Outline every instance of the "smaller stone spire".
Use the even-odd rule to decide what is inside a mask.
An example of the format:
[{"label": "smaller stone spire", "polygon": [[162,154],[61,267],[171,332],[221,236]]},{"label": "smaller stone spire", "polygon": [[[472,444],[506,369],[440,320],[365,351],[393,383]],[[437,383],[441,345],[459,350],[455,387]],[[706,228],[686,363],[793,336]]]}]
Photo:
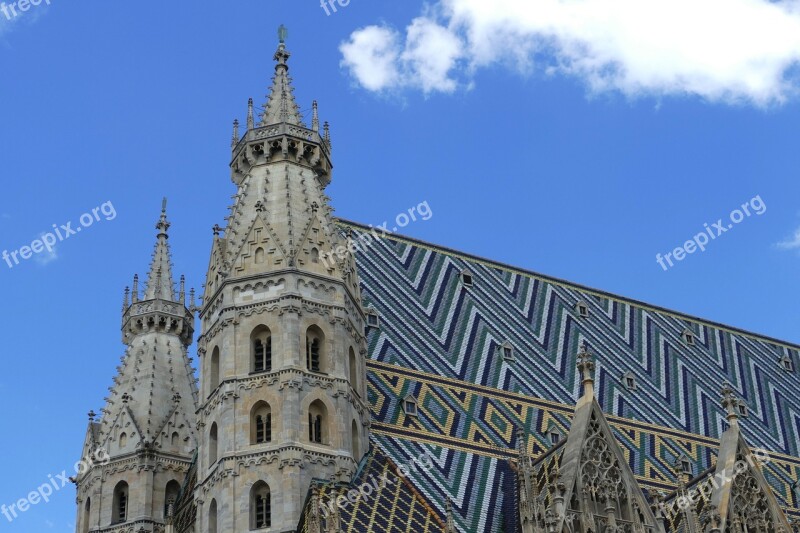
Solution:
[{"label": "smaller stone spire", "polygon": [[135,303],[139,301],[139,279],[138,274],[135,274],[133,280],[132,299],[132,303]]},{"label": "smaller stone spire", "polygon": [[130,289],[126,286],[124,290],[124,298],[123,303],[122,310],[123,314],[127,309],[129,306]]},{"label": "smaller stone spire", "polygon": [[254,123],[254,106],[253,99],[249,98],[248,102],[247,125],[248,132],[253,130],[255,126]]},{"label": "smaller stone spire", "polygon": [[147,300],[158,299],[174,301],[173,283],[171,260],[171,255],[168,243],[168,230],[170,226],[166,213],[167,199],[163,198],[161,215],[156,227],[158,231],[157,236],[157,240],[147,281],[144,299]]},{"label": "smaller stone spire", "polygon": [[587,342],[584,340],[581,344],[580,350],[577,357],[577,369],[581,372],[583,388],[583,398],[594,398],[594,376],[595,364],[593,356],[589,351]]},{"label": "smaller stone spire", "polygon": [[236,147],[239,141],[239,122],[236,118],[233,122],[233,130],[231,143],[231,147],[234,148]]},{"label": "smaller stone spire", "polygon": [[261,117],[260,127],[283,123],[295,125],[302,125],[299,107],[295,100],[291,79],[288,74],[289,68],[288,63],[291,53],[286,49],[285,40],[288,34],[286,28],[282,25],[279,30],[279,45],[274,57],[276,63],[272,86]]},{"label": "smaller stone spire", "polygon": [[327,145],[329,150],[332,148],[330,130],[330,126],[329,122],[326,121],[324,124],[324,133],[323,138]]},{"label": "smaller stone spire", "polygon": [[317,100],[314,100],[312,106],[313,111],[312,118],[312,130],[319,133],[320,126],[318,108],[318,104]]}]

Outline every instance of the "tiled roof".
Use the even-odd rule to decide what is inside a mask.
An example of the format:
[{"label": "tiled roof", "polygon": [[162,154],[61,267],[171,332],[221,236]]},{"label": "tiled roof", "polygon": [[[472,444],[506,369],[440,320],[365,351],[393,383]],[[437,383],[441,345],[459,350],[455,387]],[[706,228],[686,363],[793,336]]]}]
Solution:
[{"label": "tiled roof", "polygon": [[[414,486],[405,479],[403,471],[379,449],[373,448],[363,461],[352,482],[347,485],[317,481],[312,487],[298,530],[303,533],[310,531],[315,496],[311,496],[316,489],[319,498],[318,505],[324,510],[318,517],[325,531],[326,520],[333,520],[333,513],[338,512],[341,533],[405,533],[411,530],[415,533],[442,532],[444,527],[443,520],[430,507]],[[345,502],[350,494],[351,500],[338,506],[337,502]]]},{"label": "tiled roof", "polygon": [[[388,236],[358,249],[357,258],[365,303],[380,314],[380,328],[369,328],[369,399],[374,413],[373,442],[399,465],[428,448],[436,458],[434,469],[409,478],[442,517],[447,499],[452,500],[457,527],[466,532],[498,532],[515,495],[507,458],[514,456],[516,425],[528,432],[531,454],[542,454],[550,445],[546,434],[552,425],[567,432],[580,385],[574,361],[580,343],[585,340],[597,358],[596,389],[598,399],[641,485],[670,491],[675,487],[671,463],[684,454],[699,473],[711,466],[725,422],[717,393],[723,381],[729,381],[748,405],[749,416],[741,422],[751,444],[771,451],[774,458],[766,475],[784,506],[798,508],[798,502],[788,485],[800,475],[800,396],[800,375],[782,369],[779,358],[789,356],[798,368],[798,346],[399,236]],[[419,416],[406,416],[399,402],[411,393],[418,401]],[[514,360],[505,360],[496,350],[506,341],[514,347]],[[628,371],[636,377],[636,390],[629,390],[620,378]],[[354,230],[356,241],[366,227],[340,220],[341,226]],[[467,270],[473,275],[472,287],[463,285],[460,274]],[[588,306],[588,316],[580,316],[578,301]],[[692,344],[683,337],[687,328],[694,334]]]}]

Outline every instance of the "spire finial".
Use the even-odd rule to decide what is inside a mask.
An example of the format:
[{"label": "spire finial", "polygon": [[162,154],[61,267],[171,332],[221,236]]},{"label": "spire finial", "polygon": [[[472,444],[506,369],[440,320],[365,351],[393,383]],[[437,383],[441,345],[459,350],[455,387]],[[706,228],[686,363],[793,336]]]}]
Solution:
[{"label": "spire finial", "polygon": [[581,346],[577,358],[577,367],[582,375],[582,382],[584,387],[583,396],[586,397],[594,397],[594,374],[595,366],[594,359],[588,348],[588,344],[585,339],[581,344]]},{"label": "spire finial", "polygon": [[171,224],[168,222],[166,213],[167,203],[167,199],[165,196],[162,200],[162,206],[160,218],[155,228],[159,230],[158,237],[168,238],[168,234],[167,232]]},{"label": "spire finial", "polygon": [[185,276],[181,275],[180,279],[179,296],[179,301],[181,304],[185,304]]},{"label": "spire finial", "polygon": [[324,140],[327,144],[329,149],[331,149],[332,148],[330,131],[330,126],[329,122],[326,121],[324,124],[324,134],[323,136]]},{"label": "spire finial", "polygon": [[288,67],[287,62],[291,54],[286,49],[285,43],[288,36],[288,30],[283,24],[278,28],[279,47],[275,54],[274,58],[277,63],[276,70],[280,69],[284,69],[288,71]]},{"label": "spire finial", "polygon": [[129,304],[130,288],[126,286],[124,292],[124,296],[123,307],[122,312],[125,313],[125,312],[129,306]]},{"label": "spire finial", "polygon": [[721,391],[722,396],[721,399],[721,404],[726,410],[727,415],[726,417],[730,425],[738,423],[738,414],[736,410],[738,405],[738,401],[736,397],[733,389],[730,383],[726,381],[723,384]]},{"label": "spire finial", "polygon": [[248,132],[254,130],[254,122],[253,99],[249,97],[248,103],[247,126]]},{"label": "spire finial", "polygon": [[139,279],[138,274],[135,274],[134,277],[133,281],[132,298],[132,303],[134,303],[138,302],[139,298]]},{"label": "spire finial", "polygon": [[89,420],[91,422],[93,422],[95,419],[97,415],[96,414],[93,410],[90,410],[88,414]]}]

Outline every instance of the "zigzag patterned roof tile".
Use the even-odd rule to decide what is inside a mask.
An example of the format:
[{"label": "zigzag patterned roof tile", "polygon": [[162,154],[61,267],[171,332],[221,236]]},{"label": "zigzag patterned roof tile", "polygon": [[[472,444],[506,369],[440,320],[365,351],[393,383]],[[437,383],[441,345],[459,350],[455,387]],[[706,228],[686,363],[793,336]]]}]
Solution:
[{"label": "zigzag patterned roof tile", "polygon": [[[786,355],[797,363],[800,348],[796,345],[393,234],[358,249],[357,259],[365,306],[371,306],[380,314],[380,328],[369,328],[369,399],[374,413],[373,442],[399,465],[428,448],[436,458],[436,468],[409,479],[441,515],[448,499],[453,501],[456,522],[461,531],[494,532],[514,509],[513,473],[503,465],[515,452],[514,428],[518,425],[533,437],[532,454],[542,454],[549,446],[546,433],[552,424],[567,432],[580,385],[574,357],[584,339],[597,356],[596,395],[638,480],[646,487],[667,490],[675,488],[671,464],[678,455],[687,455],[698,473],[712,466],[726,419],[718,404],[718,387],[728,380],[748,405],[749,416],[741,422],[753,445],[772,451],[777,459],[765,474],[782,504],[795,514],[799,501],[788,485],[800,475],[800,406],[798,374],[785,371],[778,362]],[[418,400],[418,417],[406,416],[400,402],[410,393]],[[356,239],[370,228],[339,219],[340,228],[354,230]],[[497,348],[508,340],[514,349],[513,362],[498,355]],[[620,379],[627,371],[633,374],[637,386],[631,391]],[[472,287],[464,286],[459,275],[467,269],[473,276]],[[588,307],[588,316],[582,316],[575,304],[580,301]],[[695,335],[691,344],[682,336],[688,327]]]}]

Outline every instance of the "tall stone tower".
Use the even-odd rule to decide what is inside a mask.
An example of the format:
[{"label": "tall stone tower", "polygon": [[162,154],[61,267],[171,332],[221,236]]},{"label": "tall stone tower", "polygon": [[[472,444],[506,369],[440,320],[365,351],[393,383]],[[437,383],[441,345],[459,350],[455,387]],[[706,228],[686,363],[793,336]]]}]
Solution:
[{"label": "tall stone tower", "polygon": [[331,179],[331,144],[327,123],[320,132],[316,101],[313,105],[311,128],[304,124],[294,97],[282,27],[272,87],[257,124],[251,98],[248,108],[246,132],[240,138],[237,121],[233,126],[231,177],[237,188],[225,230],[216,226],[201,311],[202,334],[199,339],[202,405],[198,415],[201,441],[196,494],[198,530],[204,532],[295,531],[312,478],[347,481],[368,449],[369,410],[366,401],[365,324],[356,267],[347,236],[340,235],[333,222],[329,200],[324,191]]},{"label": "tall stone tower", "polygon": [[77,533],[131,531],[163,532],[197,446],[196,432],[197,389],[187,350],[192,341],[195,317],[186,307],[183,277],[176,298],[168,240],[168,223],[165,202],[157,226],[157,241],[143,297],[139,295],[137,276],[131,293],[126,289],[123,307],[122,339],[127,348],[99,421],[92,411],[81,457],[85,467],[74,480],[77,486]]}]

